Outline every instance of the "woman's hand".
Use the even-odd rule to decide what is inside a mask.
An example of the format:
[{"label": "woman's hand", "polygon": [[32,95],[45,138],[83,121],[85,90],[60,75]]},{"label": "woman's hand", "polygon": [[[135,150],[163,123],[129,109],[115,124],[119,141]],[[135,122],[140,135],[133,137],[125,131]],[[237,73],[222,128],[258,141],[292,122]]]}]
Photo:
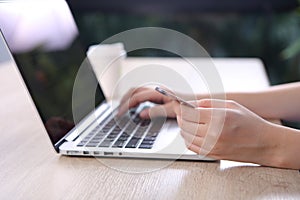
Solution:
[{"label": "woman's hand", "polygon": [[[232,101],[217,100],[209,99],[204,99],[196,102],[198,108],[194,109],[181,105],[177,118],[178,123],[181,129],[181,134],[185,141],[188,148],[196,153],[205,155],[212,158],[256,163],[270,166],[272,162],[270,159],[273,159],[276,154],[278,146],[277,141],[270,132],[272,125],[271,123],[263,119],[249,110],[237,103]],[[273,161],[273,166],[276,164]]]},{"label": "woman's hand", "polygon": [[233,101],[210,99],[203,99],[192,103],[198,106],[196,109],[182,105],[166,96],[163,95],[150,88],[139,88],[130,90],[123,98],[119,110],[119,115],[123,114],[130,108],[134,107],[143,102],[150,101],[160,105],[142,111],[139,115],[143,118],[147,118],[159,116],[164,116],[172,118],[176,117],[181,130],[181,134],[185,141],[188,148],[196,153],[211,157],[211,158],[256,163],[261,165],[285,168],[296,169],[300,169],[300,160],[299,156],[300,148],[299,144],[300,138],[300,131],[268,122],[243,106]]},{"label": "woman's hand", "polygon": [[148,101],[158,104],[162,104],[144,110],[140,113],[140,117],[145,118],[163,116],[171,118],[176,118],[176,114],[175,110],[179,108],[179,103],[166,96],[159,93],[153,89],[144,87],[140,88],[134,88],[128,91],[123,97],[120,103],[119,113],[118,114],[119,116],[123,114],[129,109],[138,105],[143,102]]}]

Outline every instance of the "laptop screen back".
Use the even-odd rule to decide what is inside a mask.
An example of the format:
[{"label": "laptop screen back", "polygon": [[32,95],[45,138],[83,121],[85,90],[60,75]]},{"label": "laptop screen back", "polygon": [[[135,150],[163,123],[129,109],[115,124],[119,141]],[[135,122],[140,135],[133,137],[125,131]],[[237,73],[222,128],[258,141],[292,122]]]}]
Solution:
[{"label": "laptop screen back", "polygon": [[[72,105],[72,95],[74,82],[79,69],[82,65],[83,61],[86,68],[91,71],[86,80],[81,80],[83,93],[85,92],[90,93],[94,91],[87,91],[91,89],[95,90],[95,88],[89,88],[89,84],[92,82],[97,83],[97,80],[85,55],[86,49],[81,45],[80,41],[77,37],[71,44],[62,49],[55,51],[46,51],[41,48],[38,48],[27,52],[14,55],[15,60],[27,87],[36,106],[53,145],[57,143],[62,138],[74,127],[75,123],[73,118]],[[80,109],[80,116],[76,115],[76,121],[81,119],[91,112],[99,104],[105,100],[104,96],[99,86],[96,89],[93,94],[96,94],[91,99],[90,95],[83,95],[75,102],[80,102],[81,105],[77,105]],[[1,32],[0,33],[0,44],[1,62],[5,61],[14,62]],[[95,106],[85,106],[86,103],[95,102]]]}]

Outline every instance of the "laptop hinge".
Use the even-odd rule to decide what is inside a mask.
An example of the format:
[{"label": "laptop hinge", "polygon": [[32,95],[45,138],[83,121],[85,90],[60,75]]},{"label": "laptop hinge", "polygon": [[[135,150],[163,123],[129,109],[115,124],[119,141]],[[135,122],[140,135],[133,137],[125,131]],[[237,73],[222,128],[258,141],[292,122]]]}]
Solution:
[{"label": "laptop hinge", "polygon": [[54,145],[54,147],[57,153],[59,153],[59,147],[64,143],[68,141],[64,139],[63,139],[61,140]]},{"label": "laptop hinge", "polygon": [[[95,112],[95,111],[91,113],[76,126],[66,135],[57,142],[54,146],[55,150],[58,152],[59,152],[59,147],[65,142],[72,141],[80,136],[82,132],[83,132],[94,122],[90,122],[89,125],[88,125],[81,130],[79,131],[77,131],[80,126],[82,125],[83,121],[87,120],[89,116]],[[104,114],[109,108],[106,103],[107,102],[103,102],[97,109],[97,110],[99,113],[99,117],[98,115],[97,119],[93,120],[94,121],[96,120]]]}]

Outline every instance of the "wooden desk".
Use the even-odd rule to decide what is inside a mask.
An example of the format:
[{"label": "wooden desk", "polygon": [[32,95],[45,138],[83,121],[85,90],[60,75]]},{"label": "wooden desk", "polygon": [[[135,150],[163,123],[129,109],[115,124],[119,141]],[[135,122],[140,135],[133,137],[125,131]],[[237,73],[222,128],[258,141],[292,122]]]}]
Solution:
[{"label": "wooden desk", "polygon": [[[35,110],[28,97],[12,66],[0,66],[0,129],[1,133],[0,146],[0,199],[135,199],[263,199],[300,199],[300,173],[295,170],[287,170],[264,167],[259,167],[248,164],[224,161],[211,163],[205,162],[176,161],[162,169],[152,172],[136,174],[132,173],[125,173],[109,168],[94,158],[84,158],[60,156],[54,152]],[[236,62],[237,71],[249,69],[253,72],[264,72],[261,64],[254,64],[250,68],[249,63],[258,62],[254,60],[228,60],[224,59],[218,61],[218,68],[223,67],[222,73],[227,71],[226,67],[232,67],[232,62]],[[156,162],[161,163],[168,161],[140,160],[100,159],[116,166],[133,162],[138,169],[146,168]],[[257,74],[256,78],[266,76],[263,74]],[[239,74],[237,79],[241,78]]]}]

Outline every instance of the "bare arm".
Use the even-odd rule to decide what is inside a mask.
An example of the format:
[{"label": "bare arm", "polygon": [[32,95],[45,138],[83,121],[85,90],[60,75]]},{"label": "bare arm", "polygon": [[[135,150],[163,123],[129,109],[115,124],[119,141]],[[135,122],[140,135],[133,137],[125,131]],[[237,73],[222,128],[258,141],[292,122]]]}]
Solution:
[{"label": "bare arm", "polygon": [[[259,92],[231,93],[226,93],[226,99],[235,101],[243,105],[254,112],[260,116],[264,118],[275,119],[281,119],[295,121],[300,121],[300,82],[295,82],[297,83],[292,83],[275,86],[273,86],[268,89],[264,91]],[[209,97],[206,95],[199,95],[198,98],[200,99]]]},{"label": "bare arm", "polygon": [[296,129],[293,129],[288,127],[282,126],[275,124],[272,123],[269,130],[265,133],[266,138],[273,147],[270,152],[269,150],[270,155],[272,154],[274,155],[269,157],[272,159],[267,159],[267,156],[266,159],[267,163],[263,163],[267,166],[273,166],[281,168],[300,169],[300,157],[299,155],[300,147],[299,143],[300,139],[300,131]]},{"label": "bare arm", "polygon": [[[121,101],[120,114],[144,101],[150,101],[161,104],[150,109],[143,110],[140,115],[144,118],[155,116],[167,115],[169,117],[176,118],[181,129],[181,133],[189,149],[197,153],[207,152],[207,155],[213,158],[247,162],[251,162],[263,165],[283,168],[300,169],[300,159],[299,155],[300,149],[299,143],[300,137],[300,131],[279,125],[271,123],[260,117],[268,118],[296,120],[300,118],[299,114],[300,106],[298,102],[300,95],[300,83],[294,83],[272,87],[268,90],[262,92],[252,93],[231,93],[227,94],[227,99],[231,99],[235,101],[225,101],[213,99],[203,99],[208,97],[208,95],[198,95],[201,100],[194,102],[198,104],[199,108],[195,109],[182,105],[175,101],[149,88],[142,88],[130,91]],[[216,143],[212,143],[212,148],[206,149],[207,145],[203,145],[204,139],[209,133],[208,129],[210,122],[212,111],[219,114],[226,113],[225,121],[219,127],[223,127]],[[188,95],[180,97],[188,99]],[[222,122],[222,120],[217,120],[217,122]],[[216,102],[214,104],[209,102]]]}]

